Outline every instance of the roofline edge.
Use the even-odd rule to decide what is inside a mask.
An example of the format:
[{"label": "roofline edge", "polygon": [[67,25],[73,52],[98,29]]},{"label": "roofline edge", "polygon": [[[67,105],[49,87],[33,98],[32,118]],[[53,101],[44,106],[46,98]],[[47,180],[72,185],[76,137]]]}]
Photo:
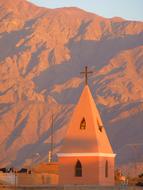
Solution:
[{"label": "roofline edge", "polygon": [[117,155],[113,153],[57,153],[57,156],[60,157],[75,157],[79,156],[83,157],[87,156],[92,157],[114,157]]}]

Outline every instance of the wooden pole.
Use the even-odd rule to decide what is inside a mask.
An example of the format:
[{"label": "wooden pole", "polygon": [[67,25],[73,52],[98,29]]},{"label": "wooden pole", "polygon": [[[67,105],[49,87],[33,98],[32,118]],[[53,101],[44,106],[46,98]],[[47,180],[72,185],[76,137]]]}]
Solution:
[{"label": "wooden pole", "polygon": [[51,127],[51,163],[53,160],[53,152],[54,140],[53,136],[54,132],[54,115],[52,114],[51,120],[52,118]]}]

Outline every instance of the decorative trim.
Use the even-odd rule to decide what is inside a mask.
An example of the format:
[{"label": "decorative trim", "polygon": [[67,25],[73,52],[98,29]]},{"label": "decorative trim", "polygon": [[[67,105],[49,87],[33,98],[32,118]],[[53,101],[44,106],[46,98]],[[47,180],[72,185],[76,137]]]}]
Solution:
[{"label": "decorative trim", "polygon": [[85,156],[93,157],[97,157],[95,156],[100,157],[115,157],[116,155],[117,154],[107,153],[57,153],[57,156],[60,157],[87,157]]}]

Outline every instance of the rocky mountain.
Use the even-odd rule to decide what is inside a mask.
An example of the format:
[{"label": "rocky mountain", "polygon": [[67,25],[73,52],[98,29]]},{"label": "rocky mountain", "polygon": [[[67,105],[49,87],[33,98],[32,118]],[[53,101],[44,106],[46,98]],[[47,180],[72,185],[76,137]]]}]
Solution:
[{"label": "rocky mountain", "polygon": [[[80,74],[86,65],[94,72],[89,79],[89,85],[111,141],[114,150],[117,154],[117,165],[141,161],[143,157],[143,53],[143,22],[129,21],[118,17],[107,19],[74,7],[69,8],[49,9],[38,7],[24,0],[0,0],[0,137],[0,162],[1,166],[7,165],[16,166],[24,164],[28,160],[41,161],[47,159],[48,151],[50,147],[50,142],[52,119],[53,114],[54,132],[54,151],[57,151],[62,142],[70,116],[84,86],[84,78]],[[40,157],[36,158],[35,156],[38,151]]]}]

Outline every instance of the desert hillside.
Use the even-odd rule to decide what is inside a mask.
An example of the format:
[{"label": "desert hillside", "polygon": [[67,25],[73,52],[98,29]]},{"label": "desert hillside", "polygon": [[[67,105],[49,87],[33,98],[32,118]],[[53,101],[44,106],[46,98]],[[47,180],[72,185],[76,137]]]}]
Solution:
[{"label": "desert hillside", "polygon": [[131,162],[140,162],[143,158],[143,22],[129,21],[118,17],[107,19],[74,7],[70,8],[48,9],[38,7],[24,0],[0,0],[0,136],[0,160],[1,166],[10,165],[20,165],[33,158],[36,152],[40,152],[40,158],[37,158],[38,161],[47,159],[48,151],[50,147],[51,123],[52,114],[54,117],[54,136],[55,152],[57,151],[62,142],[70,116],[84,86],[84,78],[80,74],[86,65],[94,72],[89,79],[89,84],[106,129],[110,138],[111,143],[117,155],[117,164],[125,164]]}]

